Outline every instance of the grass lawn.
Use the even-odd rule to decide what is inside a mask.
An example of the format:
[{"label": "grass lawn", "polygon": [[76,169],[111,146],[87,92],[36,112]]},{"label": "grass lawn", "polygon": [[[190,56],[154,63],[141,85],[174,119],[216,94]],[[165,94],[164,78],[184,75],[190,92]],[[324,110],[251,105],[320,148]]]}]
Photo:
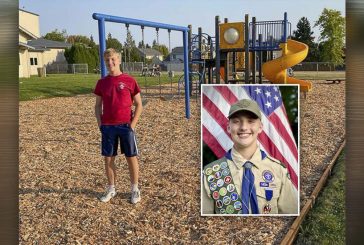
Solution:
[{"label": "grass lawn", "polygon": [[[19,97],[20,101],[32,100],[36,99],[45,98],[58,97],[73,96],[81,94],[87,94],[92,93],[97,81],[100,77],[100,74],[50,74],[44,77],[33,76],[29,78],[19,78]],[[345,72],[302,72],[298,71],[294,73],[294,77],[301,79],[314,80],[323,80],[335,78],[345,78]],[[159,77],[142,77],[138,72],[133,75],[141,87],[152,86],[159,85]],[[170,84],[170,79],[165,73],[160,76],[161,84]],[[172,81],[173,83],[177,83],[182,74],[177,72]],[[194,80],[199,79],[194,76]]]},{"label": "grass lawn", "polygon": [[322,192],[318,198],[314,207],[306,217],[300,228],[300,231],[295,244],[345,244],[345,160],[344,158],[346,154],[342,153],[333,169],[332,174]]},{"label": "grass lawn", "polygon": [[[73,96],[81,94],[87,94],[92,93],[98,79],[100,79],[100,74],[51,74],[44,77],[33,76],[29,78],[20,78],[19,81],[19,97],[20,101],[32,100],[36,99],[45,98],[58,97]],[[141,87],[148,86],[159,85],[159,77],[141,77],[138,73],[133,75],[138,82]],[[165,83],[169,84],[170,80],[168,76],[162,73],[161,80],[161,84]],[[176,75],[173,79],[173,82],[177,82],[180,76]]]}]

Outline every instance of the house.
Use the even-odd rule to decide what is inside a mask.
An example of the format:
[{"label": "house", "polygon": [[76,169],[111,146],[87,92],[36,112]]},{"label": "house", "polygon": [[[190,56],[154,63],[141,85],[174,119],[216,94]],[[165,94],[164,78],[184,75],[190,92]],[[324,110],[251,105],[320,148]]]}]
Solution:
[{"label": "house", "polygon": [[64,52],[66,48],[71,47],[71,44],[43,39],[40,36],[39,19],[39,15],[19,8],[19,77],[30,77],[30,75],[37,75],[38,73],[37,69],[54,63],[67,63],[64,56]]},{"label": "house", "polygon": [[169,61],[182,61],[183,63],[184,57],[184,50],[182,45],[181,47],[177,47],[173,48],[169,56]]},{"label": "house", "polygon": [[156,50],[151,48],[138,48],[139,54],[141,57],[143,61],[145,59],[152,60],[153,65],[154,64],[160,64],[164,57],[163,58],[163,54]]}]

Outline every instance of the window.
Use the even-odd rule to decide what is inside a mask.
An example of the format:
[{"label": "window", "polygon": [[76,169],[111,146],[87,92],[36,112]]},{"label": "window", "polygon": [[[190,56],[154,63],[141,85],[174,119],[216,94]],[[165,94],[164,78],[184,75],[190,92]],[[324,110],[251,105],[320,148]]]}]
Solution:
[{"label": "window", "polygon": [[30,58],[30,65],[38,65],[37,58]]}]

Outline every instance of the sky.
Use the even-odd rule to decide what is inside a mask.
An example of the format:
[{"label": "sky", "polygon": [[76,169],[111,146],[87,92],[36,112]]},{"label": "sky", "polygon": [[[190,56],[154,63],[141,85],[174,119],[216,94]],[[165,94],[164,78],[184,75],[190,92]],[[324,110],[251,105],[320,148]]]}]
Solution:
[{"label": "sky", "polygon": [[[256,17],[257,21],[282,20],[286,11],[288,15],[288,20],[292,26],[292,31],[296,29],[297,22],[302,17],[307,17],[312,27],[318,19],[324,8],[339,10],[345,17],[345,0],[224,0],[151,0],[126,0],[80,0],[76,1],[68,0],[53,0],[49,1],[39,0],[19,0],[19,8],[38,14],[40,21],[40,32],[42,36],[56,29],[60,31],[65,29],[68,35],[78,35],[93,36],[96,43],[98,43],[98,28],[97,21],[92,18],[92,13],[99,13],[175,25],[184,26],[192,25],[194,35],[200,26],[203,32],[215,37],[215,16],[219,16],[222,23],[226,17],[229,22],[243,22],[245,14],[249,14],[249,18]],[[126,29],[124,24],[106,22],[105,32],[123,43],[126,37]],[[182,32],[171,32],[171,48],[182,45]],[[156,32],[154,28],[145,28],[145,42],[151,44],[156,38]],[[131,26],[130,31],[137,45],[142,39],[140,26]],[[159,30],[159,43],[169,46],[167,30]],[[312,28],[315,37],[319,38],[319,28]]]}]

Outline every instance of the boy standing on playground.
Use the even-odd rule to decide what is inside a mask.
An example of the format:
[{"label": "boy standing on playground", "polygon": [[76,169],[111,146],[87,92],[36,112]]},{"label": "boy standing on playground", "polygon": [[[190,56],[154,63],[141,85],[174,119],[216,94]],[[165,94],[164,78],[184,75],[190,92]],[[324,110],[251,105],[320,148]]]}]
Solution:
[{"label": "boy standing on playground", "polygon": [[[137,156],[138,152],[135,135],[135,128],[142,111],[142,102],[140,94],[140,89],[135,79],[127,74],[122,73],[120,69],[121,59],[120,55],[116,50],[109,48],[103,54],[106,66],[108,70],[108,75],[98,81],[94,90],[94,94],[96,95],[95,112],[96,119],[102,135],[102,154],[104,157],[106,174],[108,181],[108,186],[105,193],[100,199],[103,202],[107,202],[116,195],[115,183],[116,179],[116,175],[115,158],[117,154],[118,145],[120,142],[120,147],[121,153],[125,155],[126,160],[128,164],[131,183],[131,202],[134,204],[141,200],[140,193],[138,186],[139,168]],[[135,108],[134,114],[132,111],[132,106],[134,102]]]},{"label": "boy standing on playground", "polygon": [[213,162],[204,167],[204,171],[202,197],[202,214],[298,214],[298,199],[292,182],[285,166],[279,161],[267,155],[264,151],[259,148],[257,140],[258,134],[262,133],[263,127],[261,120],[262,116],[258,105],[254,100],[242,99],[231,106],[228,116],[229,121],[227,130],[230,135],[233,142],[233,148],[228,151],[224,157]]}]

